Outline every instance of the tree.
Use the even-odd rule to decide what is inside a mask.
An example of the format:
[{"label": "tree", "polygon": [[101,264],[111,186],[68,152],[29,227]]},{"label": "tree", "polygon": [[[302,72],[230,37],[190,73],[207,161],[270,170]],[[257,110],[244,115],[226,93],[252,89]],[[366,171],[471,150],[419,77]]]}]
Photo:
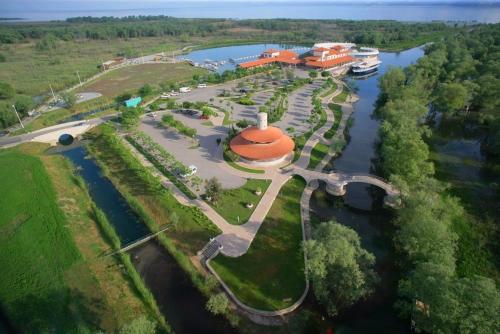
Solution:
[{"label": "tree", "polygon": [[15,91],[13,87],[9,84],[5,82],[0,81],[0,99],[9,99],[15,96]]},{"label": "tree", "polygon": [[310,70],[308,73],[310,78],[312,79],[317,78],[318,74],[318,72],[314,70]]},{"label": "tree", "polygon": [[139,123],[140,117],[140,115],[142,112],[140,108],[124,108],[123,112],[122,110],[120,121],[124,128],[129,129],[133,129],[137,127]]},{"label": "tree", "polygon": [[0,62],[6,62],[6,56],[4,54],[0,53]]},{"label": "tree", "polygon": [[330,77],[330,72],[326,71],[322,71],[321,74],[322,77]]},{"label": "tree", "polygon": [[222,190],[222,186],[218,180],[217,178],[213,177],[206,182],[205,189],[205,193],[207,197],[211,199],[212,202],[217,202],[220,196],[220,194]]},{"label": "tree", "polygon": [[144,84],[139,90],[139,94],[142,98],[143,97],[153,94],[153,89],[151,85],[149,84]]},{"label": "tree", "polygon": [[30,96],[24,95],[17,95],[15,98],[14,106],[15,104],[16,109],[21,115],[25,115],[34,107],[34,103],[32,98]]},{"label": "tree", "polygon": [[469,101],[469,93],[466,87],[459,83],[453,82],[455,83],[446,83],[439,85],[436,92],[437,97],[434,104],[440,111],[444,112],[455,113],[464,109],[466,105]]},{"label": "tree", "polygon": [[140,316],[142,317],[137,318],[130,323],[123,326],[119,329],[119,334],[155,334],[156,332],[157,322],[150,320],[145,316]]},{"label": "tree", "polygon": [[64,101],[66,107],[71,109],[76,103],[77,99],[75,94],[73,92],[69,91],[65,92],[64,91],[61,95],[62,100]]},{"label": "tree", "polygon": [[306,271],[313,283],[315,297],[327,308],[328,315],[334,316],[342,309],[352,305],[358,300],[370,294],[373,290],[373,286],[378,280],[377,276],[373,269],[375,257],[361,247],[359,236],[355,231],[333,221],[319,225],[313,232],[313,239],[304,242],[304,250],[307,256]]},{"label": "tree", "polygon": [[206,305],[206,309],[215,315],[222,315],[227,314],[227,313],[229,309],[229,301],[227,297],[224,293],[217,293],[219,294],[211,295]]}]

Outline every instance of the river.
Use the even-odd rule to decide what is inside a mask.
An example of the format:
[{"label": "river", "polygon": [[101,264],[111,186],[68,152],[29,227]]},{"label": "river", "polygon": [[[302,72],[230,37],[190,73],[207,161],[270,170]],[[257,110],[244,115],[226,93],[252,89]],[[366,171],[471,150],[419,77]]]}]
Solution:
[{"label": "river", "polygon": [[380,2],[356,1],[333,2],[325,1],[196,1],[142,1],[138,2],[105,0],[101,1],[94,1],[77,0],[69,1],[53,0],[45,1],[18,0],[14,1],[2,1],[1,6],[1,18],[20,18],[31,21],[63,20],[70,17],[85,16],[92,16],[96,17],[109,16],[122,17],[136,15],[162,15],[185,18],[223,18],[246,19],[289,18],[314,19],[380,20],[419,21],[473,21],[493,23],[500,21],[500,6],[494,2],[481,4],[476,1],[454,1],[444,0],[433,2],[423,0],[412,3],[401,1]]},{"label": "river", "polygon": [[[154,296],[162,312],[175,333],[181,334],[202,333],[233,333],[234,331],[222,318],[214,316],[205,309],[206,299],[192,283],[189,277],[178,264],[174,258],[160,245],[156,241],[152,240],[130,251],[134,265],[139,273]],[[116,189],[109,179],[103,176],[100,168],[92,159],[87,158],[84,147],[78,146],[67,150],[62,150],[62,154],[74,164],[87,185],[91,198],[104,213],[115,229],[123,245],[147,235],[150,231],[137,215],[133,212],[126,201]]]},{"label": "river", "polygon": [[[399,277],[395,262],[395,255],[392,245],[393,227],[390,222],[393,217],[391,211],[383,207],[384,192],[380,189],[358,183],[347,185],[347,194],[341,198],[327,194],[323,186],[314,192],[310,203],[314,222],[325,221],[332,219],[355,230],[360,235],[362,246],[376,256],[376,270],[381,279],[373,295],[341,313],[338,317],[327,321],[323,326],[329,326],[337,332],[360,333],[402,333],[409,332],[409,324],[398,318],[392,306],[396,300],[397,284]],[[374,117],[374,104],[379,94],[378,79],[391,66],[406,67],[422,56],[424,51],[420,48],[416,48],[397,53],[381,53],[380,58],[383,62],[377,73],[365,79],[348,79],[348,83],[357,89],[358,101],[354,104],[355,110],[352,116],[354,122],[349,131],[349,142],[340,156],[332,160],[327,168],[346,172],[375,173],[374,162],[377,156],[377,149],[379,122]],[[318,310],[319,306],[311,304],[310,308]]]}]

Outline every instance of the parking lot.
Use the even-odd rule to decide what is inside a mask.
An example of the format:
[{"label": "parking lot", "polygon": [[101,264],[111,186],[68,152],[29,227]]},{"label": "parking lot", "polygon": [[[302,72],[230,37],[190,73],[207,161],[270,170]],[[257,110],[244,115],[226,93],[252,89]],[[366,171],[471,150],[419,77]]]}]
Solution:
[{"label": "parking lot", "polygon": [[[241,186],[245,183],[245,179],[230,173],[231,168],[224,163],[222,146],[217,143],[218,138],[222,141],[227,137],[229,127],[221,125],[220,114],[218,123],[212,120],[212,126],[206,124],[206,120],[200,119],[200,114],[190,109],[166,111],[157,112],[155,117],[144,117],[139,128],[150,136],[157,142],[170,152],[180,161],[187,166],[194,165],[198,168],[196,175],[205,180],[215,177],[219,180],[224,188],[235,188]],[[241,95],[238,81],[195,89],[190,92],[180,94],[174,98],[179,102],[187,101],[192,102],[202,101],[221,107],[230,112],[232,122],[245,119],[256,122],[256,115],[260,107],[266,103],[280,85],[267,85],[263,89],[260,85],[259,89],[252,94],[252,100],[257,104],[249,106],[239,104],[230,99]],[[312,112],[311,95],[314,89],[320,87],[321,81],[316,81],[311,84],[306,84],[288,95],[288,109],[281,120],[273,124],[285,131],[290,128],[294,128],[293,135],[300,134],[308,131],[312,126],[307,122]],[[195,140],[178,133],[177,130],[158,126],[161,122],[161,116],[168,112],[177,120],[188,126],[197,130],[197,136]],[[218,97],[225,90],[231,92],[231,97]],[[265,82],[261,79],[258,84]]]}]

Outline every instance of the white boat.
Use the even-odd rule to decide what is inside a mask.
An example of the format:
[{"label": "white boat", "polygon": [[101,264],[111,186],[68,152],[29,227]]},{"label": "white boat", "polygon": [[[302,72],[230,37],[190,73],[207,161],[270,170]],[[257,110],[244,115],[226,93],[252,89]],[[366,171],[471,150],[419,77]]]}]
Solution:
[{"label": "white boat", "polygon": [[377,70],[381,63],[381,61],[377,59],[378,60],[374,60],[359,62],[354,64],[351,69],[354,74],[359,75],[364,75],[373,72],[377,71]]},{"label": "white boat", "polygon": [[357,49],[353,48],[352,47],[350,54],[354,57],[359,58],[374,57],[378,57],[379,53],[379,50],[375,48],[361,47]]}]

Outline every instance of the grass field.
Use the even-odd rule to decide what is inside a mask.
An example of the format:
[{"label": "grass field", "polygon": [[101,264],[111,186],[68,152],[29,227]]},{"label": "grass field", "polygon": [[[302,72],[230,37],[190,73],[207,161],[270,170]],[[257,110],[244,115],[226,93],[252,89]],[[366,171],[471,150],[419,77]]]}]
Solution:
[{"label": "grass field", "polygon": [[[248,179],[242,187],[234,189],[226,189],[221,192],[220,198],[216,204],[211,204],[214,209],[231,224],[239,225],[246,223],[270,184],[269,180]],[[246,207],[246,203],[253,203],[254,207],[250,209]],[[256,195],[255,192],[259,187],[261,190],[261,195]]]},{"label": "grass field", "polygon": [[51,84],[54,90],[58,91],[64,88],[78,83],[77,70],[83,81],[100,71],[98,67],[102,62],[111,59],[121,52],[125,52],[135,55],[148,54],[156,52],[177,50],[189,43],[175,41],[165,38],[141,38],[139,39],[128,39],[71,41],[66,42],[58,41],[57,48],[46,51],[39,51],[34,48],[34,43],[27,43],[12,45],[4,44],[0,46],[0,52],[6,56],[7,61],[0,64],[0,81],[6,81],[15,87],[18,92],[33,96],[39,95],[50,92],[49,84]]},{"label": "grass field", "polygon": [[2,276],[0,283],[0,298],[9,318],[21,332],[70,332],[77,328],[95,330],[99,328],[109,331],[114,331],[141,314],[147,314],[145,307],[136,295],[130,283],[117,268],[119,263],[112,257],[98,262],[94,260],[111,248],[102,238],[93,218],[90,199],[78,179],[74,177],[71,166],[62,156],[42,155],[46,146],[39,144],[27,144],[14,149],[0,151],[0,184],[11,191],[3,191],[0,197],[0,245]]},{"label": "grass field", "polygon": [[310,160],[307,168],[309,169],[313,169],[319,164],[326,154],[328,154],[329,148],[329,146],[322,143],[317,143],[314,147],[311,152]]},{"label": "grass field", "polygon": [[207,72],[204,69],[196,68],[184,62],[173,64],[145,64],[130,66],[114,70],[100,77],[94,81],[80,88],[79,91],[84,92],[98,92],[104,95],[112,98],[125,92],[136,93],[137,90],[147,83],[154,85],[164,82],[169,83],[179,83],[185,81],[191,80],[193,74],[202,74]]},{"label": "grass field", "polygon": [[241,301],[252,307],[264,310],[275,310],[288,307],[299,299],[305,288],[304,267],[304,260],[301,248],[302,236],[300,212],[300,198],[306,182],[299,177],[295,177],[284,185],[275,201],[248,252],[239,258],[231,258],[220,255],[211,261],[212,266]]}]

